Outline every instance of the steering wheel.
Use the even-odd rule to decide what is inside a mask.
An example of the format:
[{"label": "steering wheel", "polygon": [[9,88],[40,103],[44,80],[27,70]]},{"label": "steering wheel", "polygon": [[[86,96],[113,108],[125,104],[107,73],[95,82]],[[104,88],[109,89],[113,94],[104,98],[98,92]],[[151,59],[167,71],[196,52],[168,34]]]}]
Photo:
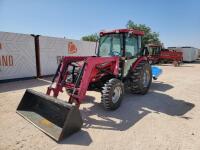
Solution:
[{"label": "steering wheel", "polygon": [[113,56],[120,56],[120,52],[116,51],[115,52],[114,50],[109,53]]}]

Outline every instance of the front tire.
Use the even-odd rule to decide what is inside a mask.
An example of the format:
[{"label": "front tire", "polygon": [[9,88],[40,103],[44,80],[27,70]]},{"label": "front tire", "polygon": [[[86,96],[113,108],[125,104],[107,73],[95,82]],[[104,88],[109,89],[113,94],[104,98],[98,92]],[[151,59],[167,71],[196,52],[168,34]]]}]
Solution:
[{"label": "front tire", "polygon": [[152,73],[150,64],[146,61],[141,61],[136,67],[134,70],[130,70],[128,77],[128,88],[132,93],[137,94],[141,94],[143,95],[147,93],[152,82]]},{"label": "front tire", "polygon": [[120,105],[123,98],[124,92],[124,88],[123,83],[119,80],[115,78],[113,78],[109,80],[104,84],[102,91],[102,94],[101,101],[105,109],[109,110],[113,110],[117,109]]}]

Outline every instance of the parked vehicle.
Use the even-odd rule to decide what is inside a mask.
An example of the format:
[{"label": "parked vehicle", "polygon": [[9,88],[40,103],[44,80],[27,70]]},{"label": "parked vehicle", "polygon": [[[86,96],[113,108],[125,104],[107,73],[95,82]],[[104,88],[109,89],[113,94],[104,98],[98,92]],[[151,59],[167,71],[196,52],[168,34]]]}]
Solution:
[{"label": "parked vehicle", "polygon": [[[142,94],[142,95],[147,93],[150,87],[152,80],[152,74],[151,67],[146,56],[141,55],[140,47],[141,43],[141,36],[145,34],[141,31],[132,29],[121,29],[105,32],[100,32],[100,40],[99,40],[97,56],[84,56],[80,57],[76,56],[67,56],[63,58],[58,67],[51,84],[48,88],[46,94],[27,89],[17,109],[17,113],[26,119],[44,132],[57,141],[61,140],[75,132],[81,129],[83,123],[79,109],[80,104],[84,101],[87,89],[101,89],[102,96],[101,97],[101,102],[103,107],[108,110],[114,110],[118,108],[122,102],[125,88],[133,93]],[[64,92],[65,89],[69,95],[69,99],[67,102],[60,100],[57,98],[60,92]]]}]

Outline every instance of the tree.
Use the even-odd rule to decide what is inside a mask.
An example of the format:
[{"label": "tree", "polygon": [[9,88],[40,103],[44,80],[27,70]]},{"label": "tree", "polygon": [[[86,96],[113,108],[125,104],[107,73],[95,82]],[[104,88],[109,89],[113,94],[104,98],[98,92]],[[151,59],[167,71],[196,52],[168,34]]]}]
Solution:
[{"label": "tree", "polygon": [[[155,32],[152,31],[150,27],[149,27],[144,24],[137,24],[135,23],[131,20],[129,20],[126,25],[127,28],[132,29],[136,29],[144,31],[145,34],[142,39],[142,47],[143,47],[147,44],[157,44],[161,45],[161,43],[159,39],[159,33]],[[99,37],[97,33],[89,35],[86,36],[83,36],[82,39],[84,41],[91,41],[95,42],[97,41]]]},{"label": "tree", "polygon": [[83,36],[82,39],[84,41],[89,41],[96,42],[97,41],[99,37],[97,33],[89,35],[86,36]]},{"label": "tree", "polygon": [[142,39],[142,47],[143,47],[147,44],[158,44],[160,45],[161,43],[159,39],[159,33],[155,32],[152,31],[150,27],[149,27],[144,24],[136,24],[131,20],[129,20],[126,25],[127,28],[130,29],[137,29],[143,31],[144,31],[145,34]]}]

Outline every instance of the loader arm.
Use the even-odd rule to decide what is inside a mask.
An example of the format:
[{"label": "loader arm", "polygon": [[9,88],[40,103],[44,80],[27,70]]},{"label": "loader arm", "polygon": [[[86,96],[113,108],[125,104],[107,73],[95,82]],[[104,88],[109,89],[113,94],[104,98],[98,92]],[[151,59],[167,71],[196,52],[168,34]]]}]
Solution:
[{"label": "loader arm", "polygon": [[76,99],[79,104],[82,102],[85,97],[87,89],[88,89],[89,83],[93,80],[95,80],[95,75],[96,77],[97,72],[99,72],[98,68],[97,67],[99,64],[112,63],[111,70],[114,76],[118,76],[118,71],[119,57],[97,57],[94,59],[93,57],[89,57],[86,62],[82,78],[84,80],[81,80],[79,89],[78,90],[78,95],[71,95],[71,97]]},{"label": "loader arm", "polygon": [[[85,56],[81,57],[77,56],[67,56],[69,57],[64,57],[61,61],[53,78],[52,83],[48,88],[46,93],[47,95],[51,95],[51,93],[53,93],[53,97],[57,97],[59,93],[59,92],[63,92],[63,87],[66,86],[65,83],[66,79],[69,74],[68,69],[69,65],[74,62],[85,61],[87,57]],[[55,87],[53,87],[54,82],[56,83]],[[71,85],[72,87],[74,86],[72,85]]]},{"label": "loader arm", "polygon": [[[64,57],[62,61],[61,60],[60,68],[56,73],[56,84],[55,89],[51,86],[48,87],[47,91],[47,95],[50,95],[52,90],[53,92],[53,96],[56,97],[58,96],[59,92],[63,92],[63,87],[72,89],[72,93],[70,94],[69,103],[71,103],[75,102],[78,107],[83,100],[84,100],[89,84],[96,81],[106,74],[111,74],[116,77],[118,76],[119,64],[119,57]],[[76,82],[72,83],[66,82],[66,80],[70,74],[68,69],[70,64],[73,62],[79,62],[82,61],[82,65],[80,66],[80,70],[78,75],[77,76]]]}]

